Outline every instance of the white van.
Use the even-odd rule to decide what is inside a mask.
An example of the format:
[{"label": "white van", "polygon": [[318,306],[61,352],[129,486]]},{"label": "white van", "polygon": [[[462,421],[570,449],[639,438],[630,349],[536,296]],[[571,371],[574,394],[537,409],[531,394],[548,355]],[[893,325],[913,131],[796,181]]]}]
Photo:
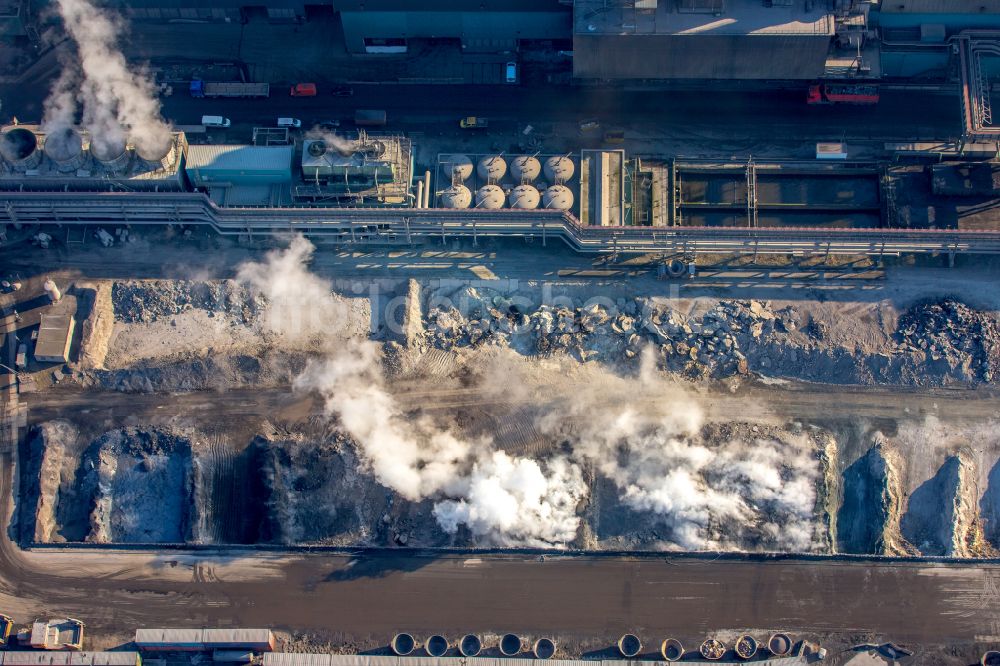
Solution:
[{"label": "white van", "polygon": [[201,124],[208,127],[230,127],[231,123],[230,119],[220,116],[204,115],[206,116],[202,116]]},{"label": "white van", "polygon": [[277,118],[277,127],[289,127],[300,128],[302,123],[300,119],[292,118]]}]

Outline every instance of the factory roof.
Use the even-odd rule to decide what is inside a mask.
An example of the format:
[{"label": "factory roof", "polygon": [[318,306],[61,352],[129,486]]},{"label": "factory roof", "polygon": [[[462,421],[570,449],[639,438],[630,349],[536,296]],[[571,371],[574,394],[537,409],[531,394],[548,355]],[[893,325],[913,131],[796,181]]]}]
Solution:
[{"label": "factory roof", "polygon": [[71,651],[5,651],[0,652],[0,666],[136,666],[139,662],[139,653],[132,651],[109,652]]},{"label": "factory roof", "polygon": [[206,169],[232,171],[290,171],[294,146],[266,146],[210,144],[212,145],[189,145],[185,170]]},{"label": "factory roof", "polygon": [[970,13],[981,14],[989,3],[985,0],[892,0],[892,2],[883,2],[879,10],[884,13],[944,13],[955,14]]},{"label": "factory roof", "polygon": [[411,0],[338,0],[337,9],[342,12],[359,11],[415,11],[419,12],[434,11],[498,11],[502,12],[521,11],[569,11],[559,0],[480,0],[472,4],[466,0],[426,0],[416,3]]},{"label": "factory roof", "polygon": [[796,2],[786,6],[763,7],[760,0],[727,0],[724,4],[707,0],[691,0],[687,6],[706,10],[690,9],[682,12],[676,3],[661,1],[646,9],[621,3],[609,3],[604,0],[576,0],[574,15],[574,33],[581,35],[628,35],[635,34],[658,35],[759,35],[832,36],[834,32],[834,17],[826,8],[826,3],[815,3],[815,8],[807,8],[808,3]]}]

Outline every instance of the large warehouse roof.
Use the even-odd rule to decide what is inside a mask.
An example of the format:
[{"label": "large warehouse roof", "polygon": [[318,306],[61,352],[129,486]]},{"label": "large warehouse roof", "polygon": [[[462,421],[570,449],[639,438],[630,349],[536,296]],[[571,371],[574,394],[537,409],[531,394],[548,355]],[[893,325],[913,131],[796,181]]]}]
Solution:
[{"label": "large warehouse roof", "polygon": [[188,150],[186,166],[187,170],[204,169],[244,172],[270,172],[290,170],[293,151],[293,146],[214,145],[191,145]]},{"label": "large warehouse roof", "polygon": [[719,14],[715,10],[715,3],[692,3],[694,7],[703,6],[710,10],[705,12],[694,10],[680,11],[674,2],[658,2],[653,9],[642,9],[622,3],[609,3],[604,0],[576,0],[574,12],[575,34],[624,35],[636,34],[659,35],[813,35],[833,36],[834,32],[834,17],[826,8],[826,2],[818,2],[808,8],[807,3],[797,2],[787,6],[766,7],[758,0],[728,0]]}]

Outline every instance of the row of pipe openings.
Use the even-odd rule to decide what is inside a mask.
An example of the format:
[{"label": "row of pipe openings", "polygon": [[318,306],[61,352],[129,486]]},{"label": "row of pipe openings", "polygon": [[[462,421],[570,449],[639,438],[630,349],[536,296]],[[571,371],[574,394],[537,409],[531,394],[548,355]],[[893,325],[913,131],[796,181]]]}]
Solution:
[{"label": "row of pipe openings", "polygon": [[[756,639],[747,634],[739,636],[734,643],[733,649],[737,658],[744,659],[751,659],[756,656],[759,650],[766,650],[775,656],[786,656],[791,650],[794,641],[785,633],[776,633],[771,635],[766,646],[761,646]],[[617,643],[618,650],[622,656],[628,659],[636,658],[642,651],[643,645],[641,639],[635,635],[630,633],[622,636]],[[708,638],[699,646],[698,653],[702,658],[715,661],[722,658],[728,651],[726,644],[714,638]],[[665,661],[674,662],[683,659],[685,652],[683,644],[675,638],[667,638],[660,644],[660,654]]]},{"label": "row of pipe openings", "polygon": [[[398,633],[393,637],[390,648],[397,656],[407,656],[422,647],[424,652],[430,657],[442,657],[454,646],[442,635],[431,635],[421,646],[412,634]],[[497,646],[501,654],[508,657],[517,656],[525,650],[525,642],[518,634],[508,633],[501,637]],[[483,640],[475,634],[467,634],[460,639],[456,646],[461,656],[474,657],[479,655],[483,648]],[[556,653],[556,643],[551,639],[542,637],[535,641],[530,648],[536,659],[549,659]]]}]

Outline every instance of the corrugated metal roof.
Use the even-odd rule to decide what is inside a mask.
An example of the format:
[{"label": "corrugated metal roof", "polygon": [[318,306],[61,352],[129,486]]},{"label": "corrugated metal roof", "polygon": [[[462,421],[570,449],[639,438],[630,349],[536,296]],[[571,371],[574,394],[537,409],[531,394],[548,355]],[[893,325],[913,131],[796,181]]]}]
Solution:
[{"label": "corrugated metal roof", "polygon": [[0,666],[134,666],[138,664],[139,654],[133,651],[113,652],[80,652],[58,651],[39,652],[17,651],[5,651],[0,653]]},{"label": "corrugated metal roof", "polygon": [[218,643],[228,643],[251,646],[250,645],[270,644],[273,639],[273,633],[268,629],[242,628],[234,628],[230,629],[207,629],[203,630],[203,642],[207,644]]},{"label": "corrugated metal roof", "polygon": [[162,628],[158,629],[137,629],[134,641],[137,645],[152,644],[174,643],[195,644],[202,643],[202,629],[175,629]]},{"label": "corrugated metal roof", "polygon": [[290,171],[294,146],[266,146],[213,144],[211,145],[189,145],[185,170],[219,170],[251,172],[256,171]]},{"label": "corrugated metal roof", "polygon": [[[40,318],[40,325],[34,353],[35,357],[41,360],[67,360],[70,345],[75,322],[72,315],[49,315],[43,314]],[[47,639],[49,627],[48,623],[33,623],[30,641],[32,645],[43,645]]]},{"label": "corrugated metal roof", "polygon": [[263,666],[329,666],[332,656],[328,654],[277,653],[267,653],[263,655]]},{"label": "corrugated metal roof", "polygon": [[140,629],[136,631],[134,642],[138,645],[165,645],[169,644],[188,645],[207,645],[218,644],[235,645],[248,647],[270,645],[273,641],[273,633],[268,629],[241,628],[221,629],[179,629],[155,628],[153,629]]},{"label": "corrugated metal roof", "polygon": [[[879,11],[885,13],[915,13],[982,14],[983,8],[990,4],[989,0],[893,0],[889,2],[883,2]],[[992,13],[997,12],[994,7]]]}]

